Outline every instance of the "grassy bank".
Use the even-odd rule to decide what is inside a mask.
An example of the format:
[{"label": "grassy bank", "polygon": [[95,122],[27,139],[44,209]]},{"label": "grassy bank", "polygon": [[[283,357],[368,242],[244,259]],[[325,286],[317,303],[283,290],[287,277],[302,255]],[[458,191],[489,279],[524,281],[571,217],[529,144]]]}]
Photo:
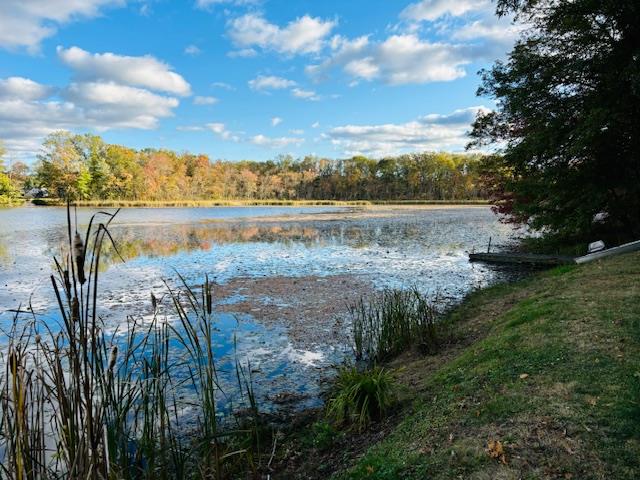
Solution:
[{"label": "grassy bank", "polygon": [[311,452],[303,451],[299,461],[288,459],[283,462],[290,478],[311,478],[366,479],[520,479],[556,478],[579,479],[632,479],[640,477],[640,262],[640,254],[636,253],[584,266],[561,267],[515,284],[499,286],[474,293],[446,319],[450,329],[448,344],[437,355],[425,356],[406,354],[388,366],[400,387],[400,405],[395,415],[364,434],[338,434],[327,440],[326,430],[309,428],[296,441],[310,446]]},{"label": "grassy bank", "polygon": [[[159,201],[137,200],[86,200],[73,202],[76,205],[82,207],[99,207],[104,208],[141,207],[205,207],[228,206],[356,206],[381,205],[488,205],[488,201],[482,200],[414,200],[380,201],[359,200],[353,201],[325,200],[260,200],[231,199],[227,200],[175,200]],[[64,200],[53,198],[46,198],[42,199],[34,199],[33,204],[43,206],[62,206],[67,204]]]}]

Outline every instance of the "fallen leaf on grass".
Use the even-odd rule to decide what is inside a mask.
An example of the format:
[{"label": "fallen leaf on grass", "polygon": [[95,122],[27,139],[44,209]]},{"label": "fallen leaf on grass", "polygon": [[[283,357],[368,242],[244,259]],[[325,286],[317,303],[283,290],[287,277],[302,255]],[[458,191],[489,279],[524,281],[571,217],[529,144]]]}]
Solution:
[{"label": "fallen leaf on grass", "polygon": [[529,377],[529,374],[525,373],[521,374],[520,374],[519,378],[521,379],[525,379]]},{"label": "fallen leaf on grass", "polygon": [[506,464],[506,456],[503,445],[499,440],[492,440],[488,442],[487,449],[488,454],[491,458],[498,459],[501,463]]},{"label": "fallen leaf on grass", "polygon": [[598,399],[599,398],[589,395],[587,395],[586,398],[586,402],[591,406],[596,406]]}]

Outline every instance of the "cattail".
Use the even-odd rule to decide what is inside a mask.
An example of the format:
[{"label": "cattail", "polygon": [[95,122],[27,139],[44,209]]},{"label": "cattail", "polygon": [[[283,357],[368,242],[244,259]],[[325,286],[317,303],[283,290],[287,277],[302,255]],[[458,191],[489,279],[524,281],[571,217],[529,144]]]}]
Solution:
[{"label": "cattail", "polygon": [[151,293],[151,299],[152,305],[154,312],[156,311],[157,307],[157,299],[153,293]]},{"label": "cattail", "polygon": [[72,300],[72,305],[71,318],[73,323],[78,322],[80,318],[80,312],[79,303],[77,297],[74,296]]},{"label": "cattail", "polygon": [[74,259],[76,267],[79,283],[84,284],[86,280],[84,271],[85,253],[83,241],[78,232],[75,233],[73,245],[74,249]]},{"label": "cattail", "polygon": [[117,357],[118,351],[118,346],[114,345],[111,351],[111,352],[108,369],[110,371],[112,371],[115,365]]},{"label": "cattail", "polygon": [[36,344],[40,344],[41,340],[41,338],[40,334],[36,334],[35,336],[35,340]]},{"label": "cattail", "polygon": [[70,282],[69,271],[64,269],[63,274],[65,289],[67,295],[70,295],[71,289],[71,284]]},{"label": "cattail", "polygon": [[18,363],[17,356],[15,352],[16,351],[11,351],[10,355],[9,356],[9,364],[11,372],[15,375],[17,371],[18,367]]},{"label": "cattail", "polygon": [[212,291],[211,284],[207,274],[205,283],[203,286],[205,301],[205,305],[207,313],[210,315],[212,314]]},{"label": "cattail", "polygon": [[211,315],[212,313],[212,293],[211,286],[207,281],[206,288],[206,309],[208,314]]}]

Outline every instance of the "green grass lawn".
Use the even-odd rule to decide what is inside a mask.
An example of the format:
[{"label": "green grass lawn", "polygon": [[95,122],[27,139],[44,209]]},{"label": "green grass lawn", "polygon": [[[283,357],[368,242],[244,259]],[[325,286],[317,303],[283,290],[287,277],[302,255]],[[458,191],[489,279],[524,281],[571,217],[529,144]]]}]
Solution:
[{"label": "green grass lawn", "polygon": [[[527,479],[552,478],[581,479],[640,479],[640,252],[582,266],[563,266],[519,283],[494,287],[472,295],[446,319],[452,330],[452,340],[439,356],[418,358],[408,355],[394,362],[395,376],[402,387],[405,406],[400,420],[391,432],[351,462],[352,466],[334,477],[341,479]],[[505,454],[487,449],[490,441],[500,441]]]}]

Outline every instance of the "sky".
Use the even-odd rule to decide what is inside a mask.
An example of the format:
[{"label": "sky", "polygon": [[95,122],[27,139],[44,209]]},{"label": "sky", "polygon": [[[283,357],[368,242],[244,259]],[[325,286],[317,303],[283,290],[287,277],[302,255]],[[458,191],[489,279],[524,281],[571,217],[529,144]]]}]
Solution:
[{"label": "sky", "polygon": [[480,69],[489,67],[511,49],[520,29],[508,19],[497,19],[491,0],[4,0],[0,0],[0,140],[5,145],[8,160],[34,161],[44,136],[59,129],[102,135],[105,141],[135,148],[162,148],[208,154],[212,159],[267,160],[286,153],[298,157],[310,154],[338,158],[361,154],[373,157],[420,151],[462,151],[469,138],[465,137],[477,112],[495,107],[490,98],[476,98]]}]

